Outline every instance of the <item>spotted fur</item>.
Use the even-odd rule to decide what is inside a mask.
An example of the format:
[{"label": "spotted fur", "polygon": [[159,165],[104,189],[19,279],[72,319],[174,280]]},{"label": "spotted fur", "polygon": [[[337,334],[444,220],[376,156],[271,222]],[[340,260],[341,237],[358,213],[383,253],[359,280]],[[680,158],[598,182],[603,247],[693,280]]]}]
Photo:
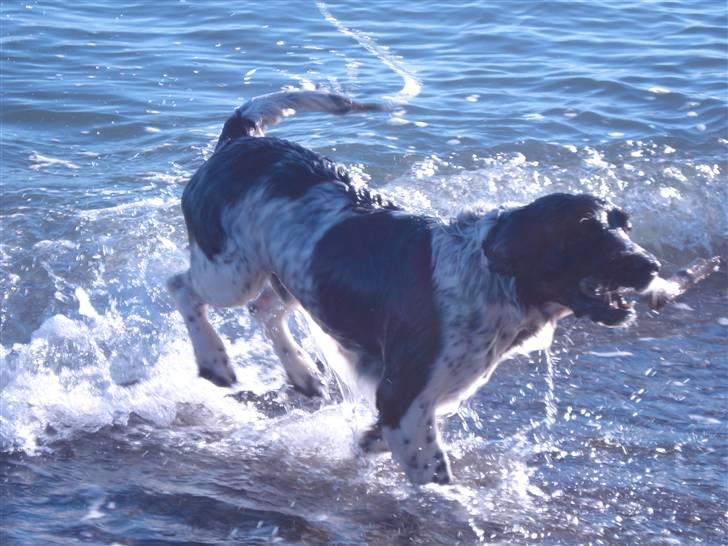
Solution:
[{"label": "spotted fur", "polygon": [[376,109],[336,95],[308,92],[272,94],[247,102],[226,123],[213,156],[195,173],[183,194],[182,205],[190,241],[190,270],[172,277],[167,284],[187,327],[201,376],[220,386],[230,386],[237,381],[221,341],[207,320],[207,306],[226,307],[247,305],[262,327],[294,386],[309,396],[321,393],[322,383],[317,367],[290,335],[286,316],[299,304],[338,344],[354,372],[375,382],[378,421],[362,438],[361,447],[370,452],[388,448],[413,484],[448,483],[452,477],[437,418],[489,379],[497,364],[515,350],[527,350],[536,339],[548,345],[558,320],[573,312],[612,326],[628,321],[629,311],[609,300],[615,286],[644,287],[660,268],[655,259],[629,240],[627,216],[611,204],[590,196],[553,195],[521,208],[466,212],[450,222],[412,214],[365,190],[355,188],[345,171],[333,162],[295,144],[263,136],[265,126],[280,119],[289,109],[342,113]]}]

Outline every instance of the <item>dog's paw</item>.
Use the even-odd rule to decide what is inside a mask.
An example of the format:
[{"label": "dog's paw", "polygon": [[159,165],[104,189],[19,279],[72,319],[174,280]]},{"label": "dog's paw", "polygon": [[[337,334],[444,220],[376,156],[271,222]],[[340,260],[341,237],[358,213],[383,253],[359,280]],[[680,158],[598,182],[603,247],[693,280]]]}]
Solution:
[{"label": "dog's paw", "polygon": [[324,392],[324,386],[322,378],[315,363],[303,350],[299,348],[291,341],[285,340],[287,342],[274,345],[274,350],[282,363],[290,381],[296,391],[308,397],[322,396]]},{"label": "dog's paw", "polygon": [[433,454],[427,454],[420,452],[412,454],[407,462],[404,466],[405,473],[410,481],[417,485],[424,485],[432,483],[444,485],[452,483],[453,478],[447,456],[439,449]]},{"label": "dog's paw", "polygon": [[308,375],[300,376],[295,378],[289,374],[289,379],[291,380],[294,390],[308,397],[315,397],[322,396],[324,391],[324,386],[320,377],[316,375]]},{"label": "dog's paw", "polygon": [[229,362],[228,357],[224,354],[206,359],[198,359],[199,376],[207,380],[220,387],[230,387],[237,382],[236,376]]},{"label": "dog's paw", "polygon": [[452,483],[453,479],[448,458],[441,448],[434,430],[430,427],[405,432],[400,428],[394,429],[387,427],[382,428],[383,435],[392,452],[394,458],[402,467],[409,480],[416,485],[423,485],[434,483],[442,485]]},{"label": "dog's paw", "polygon": [[364,453],[369,454],[383,453],[389,451],[387,444],[382,435],[382,431],[380,425],[374,425],[362,435],[358,443],[359,447]]}]

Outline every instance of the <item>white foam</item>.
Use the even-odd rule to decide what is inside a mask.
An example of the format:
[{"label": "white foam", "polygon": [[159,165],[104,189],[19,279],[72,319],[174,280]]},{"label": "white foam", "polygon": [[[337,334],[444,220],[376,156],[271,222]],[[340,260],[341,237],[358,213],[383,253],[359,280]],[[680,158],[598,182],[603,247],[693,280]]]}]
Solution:
[{"label": "white foam", "polygon": [[387,121],[391,125],[398,126],[407,125],[411,122],[401,117],[393,116]]},{"label": "white foam", "polygon": [[42,155],[36,152],[32,152],[28,158],[31,163],[30,169],[39,170],[51,167],[61,167],[73,170],[80,169],[80,166],[68,160]]},{"label": "white foam", "polygon": [[372,413],[361,412],[362,406],[348,403],[326,405],[312,415],[294,410],[276,421],[275,430],[270,436],[272,443],[284,447],[290,454],[322,460],[321,466],[327,466],[332,463],[349,461],[355,456],[358,450],[357,442],[361,434],[374,420]]},{"label": "white foam", "polygon": [[100,318],[100,316],[92,305],[88,294],[85,290],[78,286],[75,290],[76,299],[77,297],[79,304],[79,312],[81,315],[95,320]]},{"label": "white foam", "polygon": [[[45,320],[33,334],[29,343],[3,347],[0,356],[0,384],[3,400],[0,410],[0,448],[21,450],[31,453],[44,449],[49,440],[70,437],[80,431],[93,431],[108,425],[125,424],[133,413],[160,427],[169,427],[176,421],[181,407],[190,405],[209,408],[210,427],[219,428],[221,424],[231,427],[258,423],[260,418],[256,411],[225,396],[229,392],[197,377],[197,369],[182,324],[174,314],[164,319],[157,332],[139,333],[134,317],[122,316],[113,308],[101,314],[92,306],[88,292],[78,287],[75,292],[79,302],[79,319],[57,313]],[[246,389],[265,391],[283,384],[283,373],[277,369],[271,376],[266,367],[257,365],[257,355],[266,352],[261,338],[254,336],[243,345],[229,344],[231,357],[237,365],[238,376],[245,381]],[[114,372],[114,365],[124,367]]]},{"label": "white foam", "polygon": [[655,94],[668,94],[673,92],[667,88],[663,88],[658,86],[653,86],[648,89],[649,92]]},{"label": "white foam", "polygon": [[616,351],[588,351],[587,354],[588,354],[602,358],[610,358],[627,357],[631,357],[635,355],[628,351],[614,350]]},{"label": "white foam", "polygon": [[177,198],[163,197],[150,197],[132,202],[120,204],[105,208],[82,210],[78,213],[80,217],[93,220],[110,216],[117,216],[121,213],[134,212],[144,212],[149,213],[149,209],[161,208],[175,206],[179,203]]},{"label": "white foam", "polygon": [[402,203],[410,203],[410,196],[418,203],[429,202],[430,208],[423,211],[438,216],[454,216],[466,205],[480,204],[487,209],[510,203],[524,204],[552,192],[588,193],[611,200],[629,212],[632,218],[634,240],[658,253],[665,247],[685,252],[689,255],[712,253],[728,231],[728,187],[724,183],[721,166],[715,163],[704,163],[675,158],[671,150],[663,151],[663,146],[631,142],[620,146],[621,157],[614,158],[614,151],[568,145],[567,149],[579,159],[580,163],[566,167],[528,159],[528,151],[480,157],[467,169],[459,168],[454,161],[448,160],[452,166],[441,164],[435,172],[428,172],[426,160],[418,165],[414,172],[389,182],[385,189]]},{"label": "white foam", "polygon": [[707,417],[702,415],[693,414],[689,414],[688,417],[692,420],[706,425],[715,426],[719,426],[723,423],[719,420],[711,417]]}]

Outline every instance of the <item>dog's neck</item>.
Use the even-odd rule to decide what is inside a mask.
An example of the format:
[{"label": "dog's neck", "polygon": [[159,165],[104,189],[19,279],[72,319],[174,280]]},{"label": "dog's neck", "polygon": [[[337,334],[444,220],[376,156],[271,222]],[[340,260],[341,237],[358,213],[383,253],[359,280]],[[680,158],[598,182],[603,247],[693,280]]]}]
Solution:
[{"label": "dog's neck", "polygon": [[511,305],[515,307],[522,307],[518,297],[514,278],[493,273],[488,268],[487,260],[482,250],[482,242],[498,220],[501,211],[497,210],[486,213],[478,210],[467,210],[448,223],[437,225],[433,231],[433,249],[436,267],[434,273],[438,287],[442,290],[453,290],[459,294],[465,305],[481,306],[494,303]]},{"label": "dog's neck", "polygon": [[549,346],[558,320],[570,314],[570,310],[557,304],[546,304],[542,306],[528,305],[521,300],[515,278],[490,271],[481,245],[503,211],[499,209],[487,213],[465,212],[448,224],[442,224],[433,231],[433,250],[436,254],[434,275],[436,284],[439,290],[448,292],[448,297],[442,300],[450,302],[451,307],[443,311],[457,321],[477,321],[476,316],[484,325],[490,322],[490,316],[498,318],[500,325],[491,325],[500,331],[497,336],[503,336],[499,352],[503,357],[512,352],[526,352],[545,349]]}]

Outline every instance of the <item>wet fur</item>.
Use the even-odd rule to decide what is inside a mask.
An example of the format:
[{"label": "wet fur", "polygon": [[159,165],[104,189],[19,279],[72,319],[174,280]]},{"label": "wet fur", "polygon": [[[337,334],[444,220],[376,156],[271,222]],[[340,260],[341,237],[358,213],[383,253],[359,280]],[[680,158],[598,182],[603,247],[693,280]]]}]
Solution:
[{"label": "wet fur", "polygon": [[[452,480],[449,461],[442,445],[437,417],[486,382],[500,360],[538,338],[549,342],[557,321],[572,311],[559,294],[572,287],[559,277],[551,278],[538,258],[521,270],[530,235],[512,215],[523,209],[467,212],[449,222],[411,214],[367,191],[355,188],[344,170],[333,162],[295,144],[263,135],[265,126],[276,121],[289,109],[342,113],[375,109],[329,93],[276,93],[247,102],[226,122],[214,154],[194,175],[183,193],[182,205],[190,241],[190,269],[171,278],[167,284],[188,329],[201,375],[221,387],[237,382],[222,342],[207,320],[207,306],[226,307],[247,305],[266,333],[295,387],[310,396],[322,392],[319,370],[288,332],[287,315],[300,304],[340,346],[356,373],[375,381],[378,422],[362,439],[361,446],[370,452],[388,448],[413,483],[447,483]],[[622,230],[607,223],[610,204],[588,196],[558,196],[527,209],[548,226],[552,215],[571,215],[575,223],[587,216],[600,217],[605,230]],[[623,245],[622,254],[644,252]],[[536,224],[531,230],[548,232]]]}]

